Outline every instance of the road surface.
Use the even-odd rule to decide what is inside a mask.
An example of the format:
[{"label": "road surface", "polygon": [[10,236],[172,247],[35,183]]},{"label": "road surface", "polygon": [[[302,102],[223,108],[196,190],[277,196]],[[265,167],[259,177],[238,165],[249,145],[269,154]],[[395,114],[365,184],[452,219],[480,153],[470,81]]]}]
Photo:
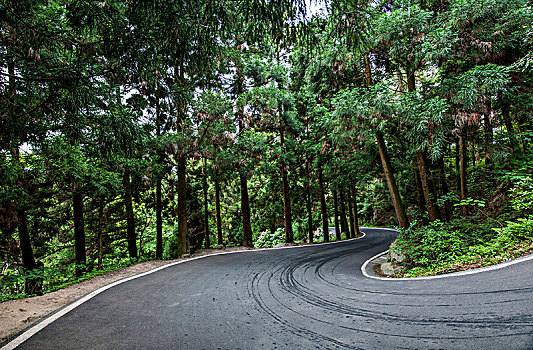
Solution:
[{"label": "road surface", "polygon": [[366,237],[359,239],[329,244],[212,256],[176,265],[113,287],[97,295],[53,322],[21,344],[20,349],[367,349],[533,349],[533,260],[482,273],[428,280],[382,281],[363,276],[361,266],[369,258],[386,249],[396,235],[394,231],[379,229],[365,229]]}]

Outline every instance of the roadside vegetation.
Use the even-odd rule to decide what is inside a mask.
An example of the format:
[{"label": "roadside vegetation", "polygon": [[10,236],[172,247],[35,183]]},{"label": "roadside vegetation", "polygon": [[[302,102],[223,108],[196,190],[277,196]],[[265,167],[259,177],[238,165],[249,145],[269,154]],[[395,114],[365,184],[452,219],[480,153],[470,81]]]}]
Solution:
[{"label": "roadside vegetation", "polygon": [[528,0],[427,0],[373,1],[337,0],[309,1],[228,0],[138,1],[15,0],[0,3],[0,300],[39,294],[139,261],[178,258],[204,249],[226,246],[270,247],[280,243],[323,242],[357,237],[360,225],[401,228],[402,234],[397,244],[407,256],[406,274],[419,275],[483,265],[527,253],[531,242],[533,114],[533,10]]},{"label": "roadside vegetation", "polygon": [[[464,203],[457,201],[454,206],[466,206],[475,213],[470,217],[454,219],[448,222],[436,221],[426,226],[413,226],[401,232],[393,247],[394,251],[403,256],[403,261],[398,265],[403,268],[395,277],[415,277],[442,274],[491,265],[507,261],[533,253],[533,180],[532,176],[533,164],[531,157],[515,162],[511,168],[494,170],[494,182],[488,187],[480,188],[481,192],[475,194],[477,198],[487,198],[487,201],[478,200]],[[487,208],[487,202],[501,195],[498,205]]]}]

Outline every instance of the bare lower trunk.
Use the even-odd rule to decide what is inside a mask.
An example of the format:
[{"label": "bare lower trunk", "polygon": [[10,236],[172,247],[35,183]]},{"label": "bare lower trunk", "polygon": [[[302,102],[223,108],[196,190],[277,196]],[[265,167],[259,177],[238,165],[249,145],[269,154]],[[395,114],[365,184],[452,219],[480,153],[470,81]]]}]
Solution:
[{"label": "bare lower trunk", "polygon": [[162,231],[162,183],[160,175],[158,175],[156,186],[156,259],[162,259],[163,252]]},{"label": "bare lower trunk", "polygon": [[490,167],[493,166],[493,146],[494,138],[493,131],[490,114],[491,114],[490,107],[490,103],[484,116],[483,123],[484,128],[485,144],[485,165]]},{"label": "bare lower trunk", "polygon": [[221,215],[220,200],[220,186],[218,178],[218,176],[215,176],[215,202],[216,210],[217,232],[217,243],[218,245],[222,245],[224,244],[223,240],[222,227]]},{"label": "bare lower trunk", "polygon": [[395,179],[384,139],[380,133],[376,133],[376,139],[385,176],[398,222],[399,226],[404,229],[409,227],[409,220],[408,220],[404,205],[403,205]]},{"label": "bare lower trunk", "polygon": [[312,212],[312,198],[310,189],[308,187],[307,194],[307,201],[306,205],[307,207],[308,235],[308,241],[309,243],[313,243],[314,237],[314,232]]},{"label": "bare lower trunk", "polygon": [[306,172],[306,204],[308,224],[308,239],[309,243],[313,243],[314,233],[313,234],[314,229],[313,225],[312,206],[311,182],[310,175],[309,166],[309,162],[307,158],[306,160],[305,166]]},{"label": "bare lower trunk", "polygon": [[324,236],[324,242],[329,242],[329,231],[328,218],[326,202],[325,197],[325,188],[323,178],[322,169],[320,166],[318,169],[318,176],[320,192],[321,209],[322,223],[322,228]]},{"label": "bare lower trunk", "polygon": [[104,212],[104,203],[103,199],[100,199],[98,215],[98,232],[97,236],[98,244],[98,268],[99,270],[103,269],[103,228],[104,216],[103,218]]},{"label": "bare lower trunk", "polygon": [[79,278],[85,271],[86,260],[85,237],[84,223],[83,212],[83,194],[75,188],[73,198],[73,205],[74,227],[75,249],[76,275]]},{"label": "bare lower trunk", "polygon": [[512,149],[515,151],[520,150],[519,143],[516,138],[512,122],[512,120],[509,106],[506,102],[502,107],[501,112],[503,120],[505,125]]},{"label": "bare lower trunk", "polygon": [[342,234],[343,232],[348,239],[350,236],[348,221],[346,217],[346,213],[345,198],[343,190],[339,191],[340,211],[341,231]]},{"label": "bare lower trunk", "polygon": [[355,228],[354,234],[352,234],[352,237],[357,237],[361,235],[359,226],[358,213],[358,195],[357,190],[355,187],[352,191],[353,205],[354,229]]},{"label": "bare lower trunk", "polygon": [[132,187],[130,171],[126,171],[124,177],[125,192],[124,201],[125,208],[126,212],[127,230],[127,241],[129,256],[132,259],[137,259],[137,249],[135,227],[133,205]]},{"label": "bare lower trunk", "polygon": [[204,172],[203,181],[204,203],[204,210],[205,232],[205,249],[209,249],[210,247],[209,225],[208,199],[208,188],[207,179],[206,168],[205,170],[206,165],[205,158],[204,161]]},{"label": "bare lower trunk", "polygon": [[[19,209],[17,213],[19,222],[18,227],[18,232],[23,265],[26,273],[31,272],[38,267],[34,257],[28,226],[28,222],[27,218],[26,213],[23,209]],[[29,295],[34,294],[42,295],[41,279],[33,277],[34,278],[28,278],[25,283],[25,293]]]},{"label": "bare lower trunk", "polygon": [[436,196],[433,185],[431,182],[431,175],[427,165],[425,156],[422,151],[416,152],[417,164],[424,195],[426,206],[429,216],[430,221],[441,220],[441,216],[440,211],[436,203]]},{"label": "bare lower trunk", "polygon": [[525,153],[526,151],[526,137],[523,133],[523,132],[529,130],[527,129],[532,129],[531,127],[531,123],[528,122],[525,116],[521,118],[517,116],[517,112],[514,112],[514,116],[516,121],[517,119],[517,124],[516,124],[519,135],[518,140],[521,153]]},{"label": "bare lower trunk", "polygon": [[274,211],[273,210],[272,215],[270,222],[270,232],[271,236],[274,236],[277,228],[277,223],[276,212]]},{"label": "bare lower trunk", "polygon": [[[446,181],[446,175],[445,168],[444,159],[441,157],[438,162],[439,174],[439,180],[440,184],[441,192],[442,195],[446,195],[449,193],[449,189],[448,185]],[[452,208],[452,204],[450,200],[446,200],[444,203],[444,217],[443,219],[448,222],[451,218]]]},{"label": "bare lower trunk", "polygon": [[349,216],[348,214],[349,219],[350,233],[347,237],[348,238],[355,238],[356,236],[355,224],[354,219],[353,208],[350,192],[351,192],[350,190],[347,194],[348,210]]},{"label": "bare lower trunk", "polygon": [[461,143],[459,138],[455,140],[455,178],[456,192],[462,193],[461,192],[461,149],[460,145]]},{"label": "bare lower trunk", "polygon": [[415,159],[413,159],[413,165],[415,181],[416,186],[417,190],[417,203],[420,211],[422,223],[423,225],[427,225],[428,224],[428,220],[425,214],[427,212],[425,202],[423,189],[421,181],[420,174],[418,169],[417,164]]},{"label": "bare lower trunk", "polygon": [[251,226],[251,218],[249,198],[248,191],[247,179],[246,175],[242,174],[240,175],[241,193],[242,219],[243,221],[243,245],[249,247],[253,247],[252,233]]},{"label": "bare lower trunk", "polygon": [[[460,169],[460,179],[461,199],[466,201],[467,195],[467,176],[466,172],[467,164],[466,165],[467,159],[466,144],[465,139],[462,134],[459,138],[459,147]],[[468,209],[464,204],[462,207],[462,213],[465,218],[468,214]]]},{"label": "bare lower trunk", "polygon": [[178,205],[178,255],[180,256],[189,253],[189,245],[188,228],[187,217],[186,194],[186,159],[181,156],[178,159],[178,181],[177,185]]},{"label": "bare lower trunk", "polygon": [[338,198],[337,191],[335,190],[333,191],[334,203],[334,221],[336,238],[337,240],[341,240],[341,232],[339,226],[339,222],[338,215],[339,217],[338,210]]}]

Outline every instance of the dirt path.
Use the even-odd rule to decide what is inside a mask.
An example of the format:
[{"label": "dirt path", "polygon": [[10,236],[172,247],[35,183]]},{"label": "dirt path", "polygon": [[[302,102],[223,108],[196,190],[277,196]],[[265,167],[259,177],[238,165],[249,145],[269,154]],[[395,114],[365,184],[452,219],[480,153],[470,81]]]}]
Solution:
[{"label": "dirt path", "polygon": [[97,289],[118,280],[151,270],[177,261],[186,260],[195,257],[233,251],[246,250],[251,248],[239,247],[228,247],[230,248],[204,250],[186,258],[182,258],[174,260],[158,261],[149,261],[126,267],[108,273],[50,293],[40,296],[16,300],[12,300],[0,303],[0,343],[4,342],[40,319],[72,302]]}]

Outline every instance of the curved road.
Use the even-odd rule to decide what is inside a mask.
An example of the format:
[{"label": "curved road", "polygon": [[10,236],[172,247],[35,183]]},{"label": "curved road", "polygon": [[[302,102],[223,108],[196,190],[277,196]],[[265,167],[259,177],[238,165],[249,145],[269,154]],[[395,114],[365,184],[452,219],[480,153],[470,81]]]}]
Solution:
[{"label": "curved road", "polygon": [[330,244],[212,256],[176,265],[113,287],[99,294],[50,324],[21,345],[22,349],[301,349],[533,349],[533,259],[495,270],[471,275],[424,280],[384,281],[364,277],[360,268],[367,259],[386,249],[396,236],[395,231],[380,229],[364,229],[365,238]]}]

